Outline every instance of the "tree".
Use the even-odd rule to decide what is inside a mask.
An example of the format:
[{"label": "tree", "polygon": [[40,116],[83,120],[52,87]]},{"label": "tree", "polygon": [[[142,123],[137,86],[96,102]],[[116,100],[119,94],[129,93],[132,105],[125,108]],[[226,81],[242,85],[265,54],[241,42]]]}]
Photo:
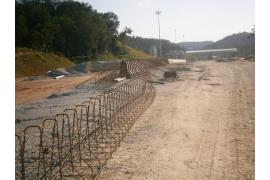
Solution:
[{"label": "tree", "polygon": [[255,25],[253,25],[253,28],[251,30],[251,37],[255,37]]},{"label": "tree", "polygon": [[128,27],[124,27],[126,28],[119,34],[119,39],[123,44],[125,40],[125,38],[128,36],[126,35],[130,35],[132,33],[132,29]]},{"label": "tree", "polygon": [[[156,47],[158,51],[159,49],[159,39],[147,38],[136,37],[126,36],[125,41],[127,45],[134,48],[142,51],[146,53],[149,53],[149,50],[154,47]],[[167,40],[161,40],[162,42],[162,54],[166,55],[173,51],[184,51],[185,49],[177,44],[171,42]]]},{"label": "tree", "polygon": [[27,47],[39,50],[40,51],[50,51],[62,54],[68,57],[83,56],[87,56],[93,58],[97,57],[99,54],[108,53],[119,54],[120,52],[118,43],[119,39],[117,29],[119,25],[119,21],[117,15],[111,12],[105,13],[100,13],[92,9],[91,5],[85,3],[69,0],[70,1],[50,0],[16,0],[16,13],[15,17],[16,29],[16,35],[15,40],[16,47]]}]

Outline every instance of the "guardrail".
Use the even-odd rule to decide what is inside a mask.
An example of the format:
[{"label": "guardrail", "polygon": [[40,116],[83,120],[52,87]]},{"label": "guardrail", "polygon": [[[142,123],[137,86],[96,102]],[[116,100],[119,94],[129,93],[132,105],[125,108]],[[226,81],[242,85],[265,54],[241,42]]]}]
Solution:
[{"label": "guardrail", "polygon": [[155,88],[149,83],[150,77],[150,73],[145,73],[131,79],[117,87],[94,97],[91,97],[86,101],[70,109],[66,109],[60,114],[55,115],[53,118],[44,120],[41,125],[34,125],[26,127],[21,135],[15,135],[16,141],[16,150],[15,154],[16,166],[16,179],[95,179],[111,157],[113,152],[115,151],[140,115],[151,105],[155,97]]}]

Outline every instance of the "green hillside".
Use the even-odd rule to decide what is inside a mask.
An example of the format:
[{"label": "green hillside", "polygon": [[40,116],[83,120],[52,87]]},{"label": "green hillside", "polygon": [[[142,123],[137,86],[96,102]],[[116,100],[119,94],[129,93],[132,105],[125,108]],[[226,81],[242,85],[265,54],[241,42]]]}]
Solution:
[{"label": "green hillside", "polygon": [[242,32],[242,33],[233,34],[228,36],[205,47],[205,49],[213,49],[232,48],[236,48],[239,50],[240,56],[244,56],[253,55],[255,54],[255,35],[251,33],[246,32]]},{"label": "green hillside", "polygon": [[[15,70],[16,74],[16,78],[20,77],[33,76],[43,75],[50,70],[56,69],[59,68],[69,68],[75,65],[72,61],[67,58],[50,53],[43,53],[35,51],[31,51],[30,49],[24,48],[17,48],[16,51]],[[123,52],[124,50],[126,54],[117,56],[111,54],[107,54],[99,55],[97,59],[95,60],[127,60],[134,59],[145,60],[154,59],[154,57],[150,55],[140,51],[132,48],[125,45],[119,45],[123,47]]]},{"label": "green hillside", "polygon": [[[128,46],[146,53],[149,53],[151,49],[156,48],[158,55],[159,53],[159,47],[160,41],[159,39],[149,38],[144,38],[136,36],[127,36],[125,42]],[[182,47],[175,43],[170,42],[169,40],[161,39],[162,49],[162,53],[163,57],[169,57],[171,53],[171,52],[178,51],[183,51],[186,49]]]},{"label": "green hillside", "polygon": [[132,59],[140,59],[142,60],[153,59],[154,57],[146,53],[130,47],[128,46],[126,46],[128,52],[127,52],[129,57]]},{"label": "green hillside", "polygon": [[120,42],[118,42],[118,46],[121,47],[122,51],[123,51],[122,55],[118,55],[118,56],[110,54],[106,54],[100,55],[97,57],[97,60],[123,60],[138,59],[143,60],[154,59],[155,57],[142,51],[135,49],[126,45],[124,45]]},{"label": "green hillside", "polygon": [[61,67],[66,68],[70,67],[74,65],[73,62],[66,58],[54,54],[48,53],[43,53],[35,51],[32,51],[28,49],[18,49],[17,47],[15,57],[16,55],[15,64],[15,74],[16,78],[19,77],[31,76],[44,75],[47,71]]}]

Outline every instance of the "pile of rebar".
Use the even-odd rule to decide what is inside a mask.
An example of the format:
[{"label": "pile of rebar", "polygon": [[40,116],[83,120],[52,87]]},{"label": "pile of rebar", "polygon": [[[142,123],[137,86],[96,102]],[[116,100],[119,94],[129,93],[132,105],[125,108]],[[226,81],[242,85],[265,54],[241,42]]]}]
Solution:
[{"label": "pile of rebar", "polygon": [[124,77],[129,78],[136,77],[134,76],[139,75],[145,72],[145,69],[143,64],[142,63],[142,62],[134,60],[130,60],[132,61],[122,61],[120,64],[120,74],[119,72],[120,77]]},{"label": "pile of rebar", "polygon": [[103,83],[101,84],[106,83],[114,82],[114,78],[115,79],[119,77],[119,74],[116,72],[114,71],[105,76],[97,78],[98,79],[94,82],[97,84],[98,83]]},{"label": "pile of rebar", "polygon": [[25,128],[22,134],[16,136],[16,179],[95,179],[111,157],[113,152],[115,151],[140,115],[151,105],[155,97],[155,88],[149,83],[150,77],[149,73],[145,73],[135,77],[115,88],[107,91],[95,97],[91,97],[85,102],[70,109],[65,109],[62,114],[58,114],[53,118],[44,120],[42,124],[29,126]]}]

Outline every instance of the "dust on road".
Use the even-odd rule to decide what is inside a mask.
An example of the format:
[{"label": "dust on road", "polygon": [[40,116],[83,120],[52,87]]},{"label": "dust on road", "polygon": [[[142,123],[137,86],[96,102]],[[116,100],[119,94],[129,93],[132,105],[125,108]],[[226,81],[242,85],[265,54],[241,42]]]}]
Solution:
[{"label": "dust on road", "polygon": [[200,180],[209,179],[217,180],[218,179],[254,179],[255,168],[254,131],[254,62],[232,62],[228,63],[208,62],[200,62],[195,64],[207,68],[207,74],[197,75],[201,72],[197,71],[190,72],[192,77],[187,80],[157,86],[157,95],[155,100],[151,107],[143,114],[130,131],[126,139],[108,162],[107,166],[102,172],[98,179],[130,180],[153,179],[162,179],[167,180],[182,179],[191,180],[196,179]]}]

